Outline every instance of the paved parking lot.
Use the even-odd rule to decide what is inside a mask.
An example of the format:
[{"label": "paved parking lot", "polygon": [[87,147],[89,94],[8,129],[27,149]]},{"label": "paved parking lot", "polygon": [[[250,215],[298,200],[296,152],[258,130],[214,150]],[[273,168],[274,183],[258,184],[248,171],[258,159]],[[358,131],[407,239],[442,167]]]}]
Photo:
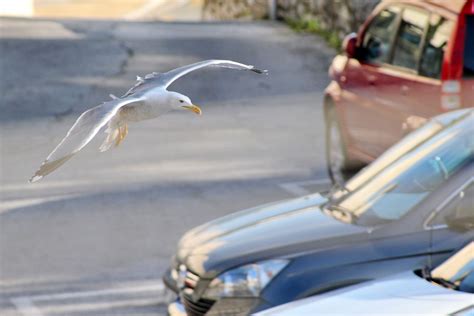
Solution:
[{"label": "paved parking lot", "polygon": [[[271,23],[157,23],[2,19],[0,37],[2,70],[0,116],[1,153],[0,192],[0,291],[0,311],[2,315],[152,315],[164,313],[166,297],[160,278],[181,234],[190,228],[217,217],[255,205],[324,189],[328,186],[324,157],[323,123],[321,105],[322,94],[327,81],[327,67],[334,52],[316,38],[296,34],[282,25]],[[173,113],[158,119],[130,126],[129,136],[118,149],[100,154],[97,149],[102,138],[94,142],[76,157],[41,182],[31,186],[27,180],[81,112],[107,99],[109,93],[120,95],[133,83],[135,75],[167,70],[185,64],[208,58],[228,58],[269,69],[270,76],[258,76],[251,73],[220,70],[207,70],[187,76],[170,88],[189,95],[204,110],[201,117],[186,113]]]}]

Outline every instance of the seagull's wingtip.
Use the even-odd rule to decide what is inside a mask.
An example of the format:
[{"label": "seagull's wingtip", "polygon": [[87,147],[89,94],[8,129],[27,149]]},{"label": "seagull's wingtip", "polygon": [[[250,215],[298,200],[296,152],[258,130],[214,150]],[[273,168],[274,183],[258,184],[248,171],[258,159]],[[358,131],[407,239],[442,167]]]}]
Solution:
[{"label": "seagull's wingtip", "polygon": [[43,178],[43,176],[36,174],[29,179],[29,183],[34,183],[38,181]]},{"label": "seagull's wingtip", "polygon": [[268,70],[264,70],[260,69],[253,67],[255,68],[251,68],[251,71],[256,72],[254,73],[268,75]]}]

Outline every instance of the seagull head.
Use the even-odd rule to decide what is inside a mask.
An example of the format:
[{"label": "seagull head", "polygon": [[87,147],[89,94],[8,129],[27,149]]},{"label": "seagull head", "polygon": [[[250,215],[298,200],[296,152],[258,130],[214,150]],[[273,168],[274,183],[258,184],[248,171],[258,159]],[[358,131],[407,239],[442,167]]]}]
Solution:
[{"label": "seagull head", "polygon": [[190,98],[182,94],[175,92],[170,92],[170,103],[173,109],[176,110],[189,110],[199,115],[203,114],[199,106],[195,105],[191,102]]}]

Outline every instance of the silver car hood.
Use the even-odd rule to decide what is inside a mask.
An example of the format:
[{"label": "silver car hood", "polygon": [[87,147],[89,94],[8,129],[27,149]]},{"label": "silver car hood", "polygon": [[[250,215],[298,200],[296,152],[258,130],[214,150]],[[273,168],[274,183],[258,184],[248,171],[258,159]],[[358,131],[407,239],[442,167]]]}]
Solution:
[{"label": "silver car hood", "polygon": [[265,316],[330,315],[367,315],[371,314],[382,315],[449,315],[465,309],[474,304],[474,294],[451,290],[427,281],[410,271],[395,275],[391,277],[369,282],[286,304],[261,312],[256,315]]}]

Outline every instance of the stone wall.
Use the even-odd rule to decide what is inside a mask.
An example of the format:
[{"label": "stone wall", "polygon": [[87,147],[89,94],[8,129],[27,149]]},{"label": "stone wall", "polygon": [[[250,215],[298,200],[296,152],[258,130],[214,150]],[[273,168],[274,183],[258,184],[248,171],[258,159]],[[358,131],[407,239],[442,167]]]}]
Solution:
[{"label": "stone wall", "polygon": [[[356,31],[361,24],[379,1],[380,0],[275,0],[277,5],[276,12],[277,18],[284,20],[298,20],[317,19],[319,24],[322,27],[329,30],[336,31],[341,38],[346,34],[352,31]],[[205,20],[262,19],[268,17],[269,0],[205,0],[203,10],[203,17]]]},{"label": "stone wall", "polygon": [[303,20],[314,18],[318,20],[320,26],[325,29],[336,31],[341,37],[353,31],[357,31],[360,25],[362,24],[378,2],[378,0],[277,0],[277,17],[282,19]]},{"label": "stone wall", "polygon": [[204,20],[257,20],[266,18],[268,14],[268,0],[204,0],[203,11],[202,16]]}]

